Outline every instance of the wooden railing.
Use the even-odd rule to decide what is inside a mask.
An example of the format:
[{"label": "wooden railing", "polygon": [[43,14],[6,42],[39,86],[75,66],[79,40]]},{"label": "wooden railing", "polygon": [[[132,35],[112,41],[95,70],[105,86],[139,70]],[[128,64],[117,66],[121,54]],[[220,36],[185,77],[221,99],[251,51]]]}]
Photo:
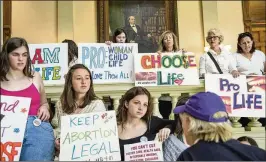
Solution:
[{"label": "wooden railing", "polygon": [[[172,108],[174,108],[177,102],[179,97],[183,95],[192,95],[198,92],[205,91],[204,84],[204,80],[200,80],[200,85],[194,86],[164,86],[150,87],[146,87],[150,92],[152,96],[153,100],[154,111],[154,115],[161,117],[159,110],[159,97],[164,94],[170,95],[172,102]],[[244,136],[244,135],[253,137],[257,141],[261,148],[265,148],[265,129],[259,121],[258,122],[259,118],[248,118],[251,120],[245,128],[239,123],[240,117],[230,117],[230,120],[234,129],[234,137]],[[113,104],[115,111],[119,104],[119,100],[124,93],[131,88],[134,87],[134,84],[94,84],[94,88],[95,92],[98,97],[103,98],[109,96],[113,99]],[[63,90],[63,85],[51,85],[49,86],[45,86],[45,91],[49,99],[54,102],[58,100]],[[169,119],[173,119],[174,116],[172,112]]]}]

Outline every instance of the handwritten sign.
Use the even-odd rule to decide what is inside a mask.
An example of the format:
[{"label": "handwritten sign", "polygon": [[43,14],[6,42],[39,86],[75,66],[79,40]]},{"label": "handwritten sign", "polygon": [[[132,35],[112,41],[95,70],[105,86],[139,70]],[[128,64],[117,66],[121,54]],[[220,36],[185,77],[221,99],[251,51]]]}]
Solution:
[{"label": "handwritten sign", "polygon": [[196,66],[196,62],[194,54],[190,52],[184,54],[180,53],[165,53],[160,55],[156,53],[148,54],[143,53],[139,54],[134,57],[135,77],[135,86],[168,86],[175,85],[173,86],[186,85],[199,85],[198,71]]},{"label": "handwritten sign", "polygon": [[62,161],[121,161],[119,142],[115,112],[116,111],[107,111],[105,112],[91,113],[75,115],[61,116],[61,128],[60,149],[60,153],[59,160]]},{"label": "handwritten sign", "polygon": [[124,145],[125,159],[125,161],[164,161],[163,156],[162,147],[162,143],[157,141],[148,141],[146,142],[136,143],[134,144]]},{"label": "handwritten sign", "polygon": [[219,95],[222,99],[225,104],[227,112],[228,112],[229,116],[242,117],[265,117],[265,76],[246,76],[242,75],[237,78],[233,78],[232,75],[224,74],[225,75],[215,74],[207,74],[205,78],[205,90],[213,92]]},{"label": "handwritten sign", "polygon": [[0,109],[1,109],[1,142],[1,161],[19,161],[22,146],[27,119],[30,106],[31,100],[30,98],[18,97],[7,96],[1,95]]},{"label": "handwritten sign", "polygon": [[110,45],[106,45],[105,43],[78,43],[79,51],[79,63],[86,65],[92,72],[92,76],[95,84],[114,83],[133,83],[134,79],[133,56],[138,54],[138,48],[136,43],[114,43]]},{"label": "handwritten sign", "polygon": [[65,83],[64,76],[67,73],[68,69],[68,47],[67,43],[56,43],[52,44],[29,44],[30,53],[31,57],[32,63],[34,66],[35,71],[39,72],[41,75],[45,85],[54,85],[63,84]]}]

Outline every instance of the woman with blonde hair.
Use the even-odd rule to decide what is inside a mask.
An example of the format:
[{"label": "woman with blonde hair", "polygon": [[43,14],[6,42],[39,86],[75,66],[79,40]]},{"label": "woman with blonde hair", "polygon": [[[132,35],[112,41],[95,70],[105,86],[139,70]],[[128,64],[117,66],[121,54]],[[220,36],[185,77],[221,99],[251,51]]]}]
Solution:
[{"label": "woman with blonde hair", "polygon": [[185,105],[179,106],[174,109],[174,113],[180,115],[183,130],[187,143],[192,146],[182,152],[177,161],[219,161],[217,160],[226,161],[243,161],[251,161],[249,160],[255,161],[266,160],[266,151],[259,148],[250,146],[243,144],[236,140],[232,138],[232,128],[228,120],[228,117],[225,106],[220,96],[216,95],[215,93],[209,92],[201,92],[192,96]]},{"label": "woman with blonde hair", "polygon": [[239,72],[237,71],[234,59],[232,55],[228,49],[221,45],[224,39],[224,37],[219,29],[213,28],[208,31],[207,35],[206,40],[210,46],[210,47],[207,52],[206,52],[200,57],[199,68],[200,77],[205,77],[205,74],[232,74],[234,78],[239,76]]},{"label": "woman with blonde hair", "polygon": [[177,52],[179,51],[177,37],[172,31],[166,30],[168,31],[163,32],[159,39],[159,45],[158,52],[159,54],[164,53],[168,53]]}]

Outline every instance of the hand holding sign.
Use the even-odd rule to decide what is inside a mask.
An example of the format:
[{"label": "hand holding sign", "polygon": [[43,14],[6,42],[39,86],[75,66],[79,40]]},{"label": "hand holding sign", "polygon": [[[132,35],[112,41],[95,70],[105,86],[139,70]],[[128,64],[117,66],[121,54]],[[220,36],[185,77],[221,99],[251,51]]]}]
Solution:
[{"label": "hand holding sign", "polygon": [[159,141],[162,142],[166,140],[169,136],[171,131],[169,128],[164,128],[162,129],[158,132],[156,136],[158,136]]}]

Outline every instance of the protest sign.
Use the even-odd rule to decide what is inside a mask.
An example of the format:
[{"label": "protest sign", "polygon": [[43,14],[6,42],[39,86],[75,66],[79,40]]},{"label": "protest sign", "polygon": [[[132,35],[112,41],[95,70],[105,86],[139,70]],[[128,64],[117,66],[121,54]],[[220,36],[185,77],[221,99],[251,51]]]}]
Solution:
[{"label": "protest sign", "polygon": [[28,115],[30,106],[31,100],[30,98],[19,97],[7,96],[1,95],[1,102],[0,106],[1,112],[1,119],[0,117],[1,123],[1,161],[19,161],[22,146],[23,142],[26,125]]},{"label": "protest sign", "polygon": [[91,70],[94,83],[98,84],[111,83],[134,83],[134,74],[133,61],[134,55],[138,55],[138,47],[136,43],[112,43],[111,45],[107,45],[104,43],[78,43],[79,51],[79,56],[78,62],[83,64],[87,66]]},{"label": "protest sign", "polygon": [[164,161],[163,156],[162,147],[162,143],[157,141],[148,141],[146,142],[142,142],[133,144],[125,145],[124,144],[125,161]]},{"label": "protest sign", "polygon": [[159,55],[158,53],[143,53],[139,54],[134,57],[135,77],[135,86],[168,86],[173,85],[177,86],[182,85],[200,85],[198,74],[195,57],[193,53],[189,52],[184,54],[179,52],[180,53],[164,53]]},{"label": "protest sign", "polygon": [[117,161],[121,160],[119,142],[115,112],[116,111],[105,111],[107,112],[88,113],[84,114],[61,116],[61,130],[60,147],[60,151],[59,160],[62,161]]},{"label": "protest sign", "polygon": [[233,78],[231,74],[222,74],[224,75],[216,74],[206,74],[205,79],[205,90],[208,91],[213,92],[219,95],[222,99],[225,104],[227,112],[228,112],[229,116],[242,117],[265,117],[265,76],[246,76],[242,75],[237,78]]},{"label": "protest sign", "polygon": [[64,84],[65,82],[64,76],[68,71],[68,44],[66,43],[54,43],[52,44],[29,44],[29,47],[32,63],[34,67],[34,70],[40,73],[45,85],[57,85]]}]

